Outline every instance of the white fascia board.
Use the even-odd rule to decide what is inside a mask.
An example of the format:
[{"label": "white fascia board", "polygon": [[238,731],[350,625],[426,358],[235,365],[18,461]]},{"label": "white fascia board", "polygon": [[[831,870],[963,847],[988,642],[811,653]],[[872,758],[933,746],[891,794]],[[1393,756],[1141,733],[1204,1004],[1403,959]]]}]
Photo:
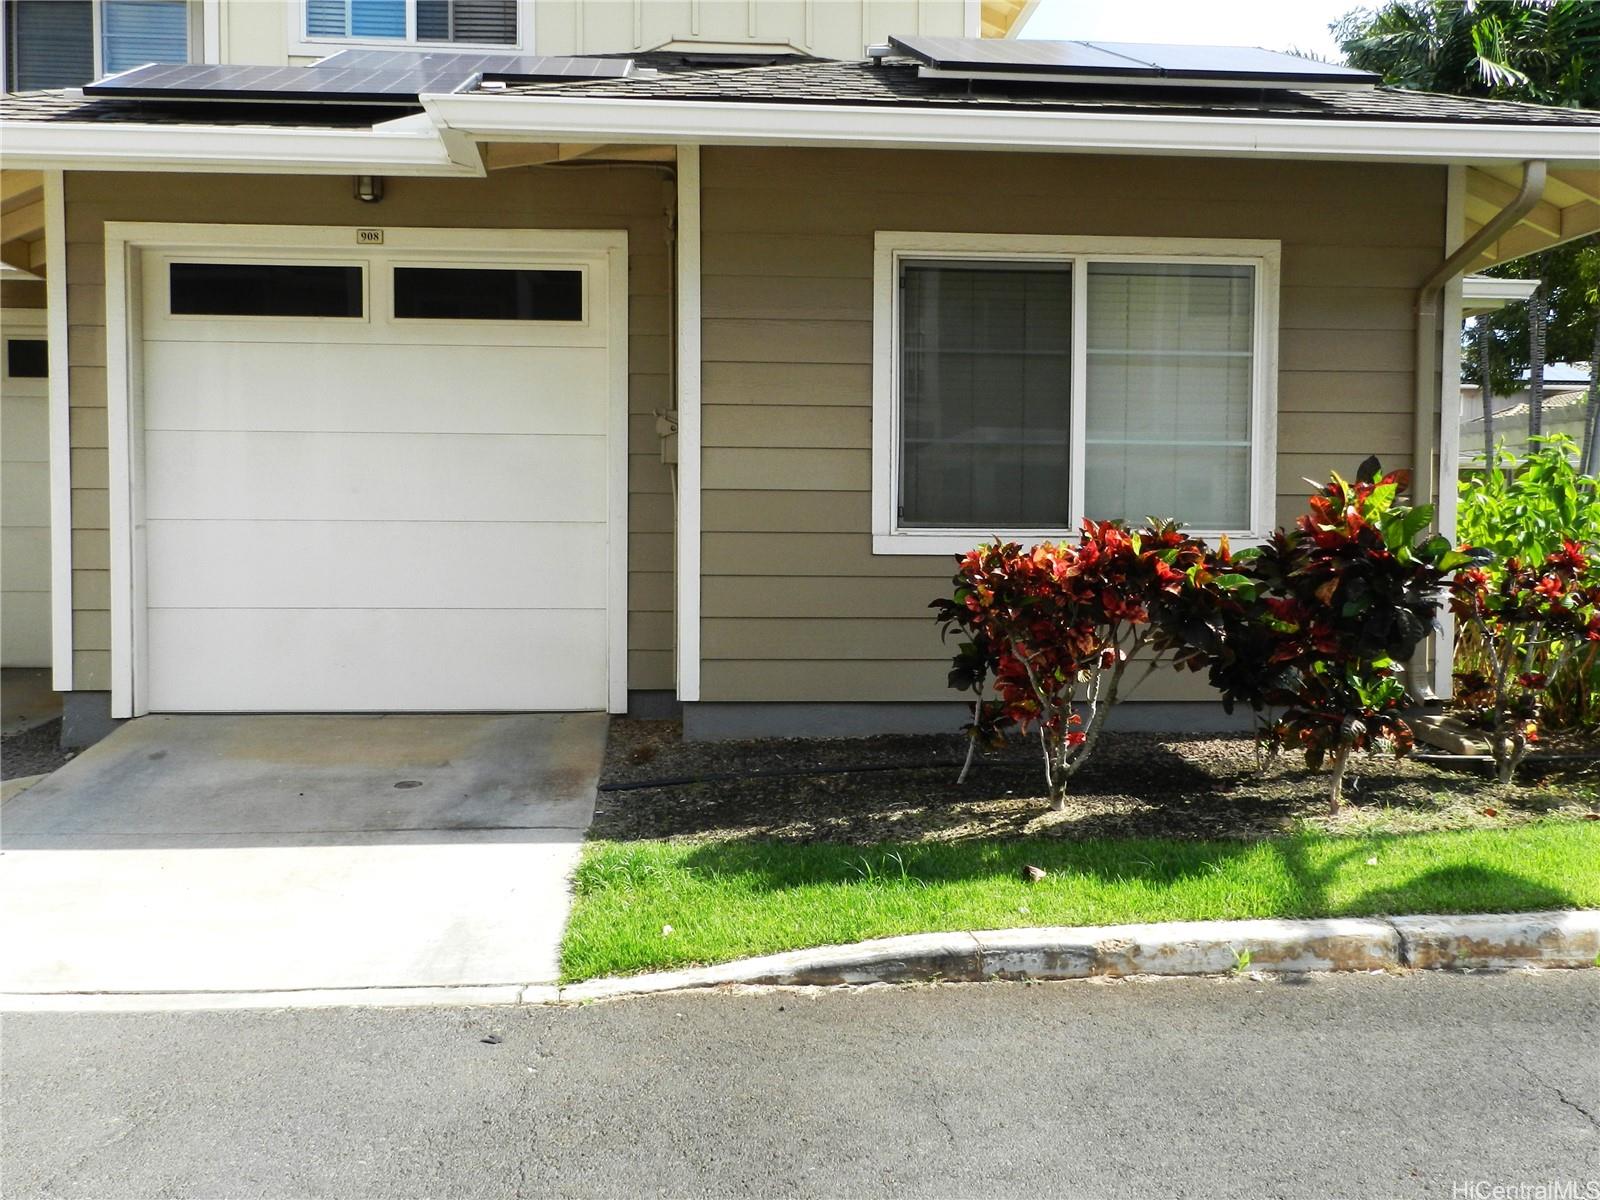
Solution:
[{"label": "white fascia board", "polygon": [[130,123],[30,121],[0,122],[7,168],[314,174],[374,174],[478,177],[485,173],[480,157],[467,139],[438,128],[430,121],[407,118],[366,130],[350,130]]},{"label": "white fascia board", "polygon": [[485,139],[596,142],[684,142],[731,145],[809,145],[899,148],[1048,151],[1423,162],[1520,162],[1532,159],[1593,165],[1600,161],[1600,128],[1501,125],[1052,112],[681,101],[560,96],[454,94],[422,96],[425,109],[442,126]]},{"label": "white fascia board", "polygon": [[1463,299],[1469,303],[1492,304],[1497,307],[1529,299],[1541,282],[1536,279],[1509,279],[1479,275],[1469,275],[1462,278]]}]

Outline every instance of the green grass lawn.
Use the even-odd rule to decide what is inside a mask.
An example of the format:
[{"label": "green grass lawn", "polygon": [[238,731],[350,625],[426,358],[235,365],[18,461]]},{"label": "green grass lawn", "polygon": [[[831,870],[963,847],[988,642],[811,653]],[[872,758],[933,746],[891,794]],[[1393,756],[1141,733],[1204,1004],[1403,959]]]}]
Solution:
[{"label": "green grass lawn", "polygon": [[[587,845],[576,873],[576,901],[563,949],[563,977],[569,981],[909,933],[1030,926],[1110,924],[1147,921],[1600,908],[1600,822],[1549,822],[1499,830],[1344,837],[1313,833],[1266,841],[1024,839],[868,847],[768,842],[594,842]],[[1049,877],[1033,885],[1019,878],[1025,863],[1045,868]]]}]

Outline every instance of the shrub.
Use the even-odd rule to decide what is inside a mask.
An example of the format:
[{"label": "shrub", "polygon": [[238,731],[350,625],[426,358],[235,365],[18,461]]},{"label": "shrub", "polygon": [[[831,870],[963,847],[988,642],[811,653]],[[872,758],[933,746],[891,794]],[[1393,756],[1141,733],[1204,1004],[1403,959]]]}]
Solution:
[{"label": "shrub", "polygon": [[[1570,439],[1557,435],[1533,439],[1533,451],[1520,461],[1502,446],[1497,449],[1495,468],[1461,479],[1458,533],[1463,542],[1492,551],[1497,561],[1485,567],[1489,589],[1500,590],[1507,563],[1540,564],[1569,543],[1578,545],[1590,564],[1582,577],[1586,583],[1600,582],[1600,479],[1579,473],[1574,465],[1578,448]],[[1541,722],[1555,728],[1600,726],[1600,644],[1588,643],[1556,665],[1544,648],[1535,645],[1533,659],[1515,674],[1543,678],[1543,696],[1538,698]],[[1464,706],[1470,712],[1487,713],[1486,693],[1470,691],[1476,681],[1494,679],[1496,667],[1475,623],[1464,620],[1455,645],[1455,672],[1469,690]]]},{"label": "shrub", "polygon": [[[1085,521],[1078,542],[1043,543],[1025,551],[1018,543],[989,542],[959,558],[951,596],[932,602],[946,635],[963,638],[948,678],[952,688],[975,693],[973,739],[995,739],[1014,727],[1024,733],[1038,729],[1052,808],[1064,809],[1067,784],[1091,754],[1108,715],[1121,696],[1125,672],[1135,656],[1150,650],[1147,674],[1166,651],[1179,645],[1152,617],[1195,576],[1206,576],[1210,559],[1203,544],[1165,523],[1132,533],[1122,523]],[[987,683],[993,683],[994,701],[982,698]]]},{"label": "shrub", "polygon": [[1263,548],[1241,553],[1230,576],[1242,576],[1231,606],[1224,606],[1223,655],[1210,652],[1213,682],[1222,692],[1225,704],[1248,703],[1258,714],[1268,707],[1283,710],[1266,728],[1273,745],[1299,747],[1314,770],[1331,759],[1330,811],[1339,811],[1345,772],[1352,752],[1384,746],[1399,756],[1411,749],[1412,734],[1401,713],[1411,704],[1404,682],[1404,666],[1433,627],[1444,577],[1473,558],[1453,549],[1442,535],[1426,536],[1433,509],[1401,504],[1398,499],[1410,481],[1407,471],[1381,475],[1377,459],[1368,459],[1352,483],[1337,475],[1307,502],[1309,510],[1290,531],[1278,530]]},{"label": "shrub", "polygon": [[1458,701],[1464,708],[1486,714],[1499,781],[1508,784],[1538,733],[1544,695],[1549,684],[1578,654],[1600,642],[1600,584],[1585,582],[1591,570],[1591,559],[1576,542],[1566,541],[1559,550],[1529,564],[1515,558],[1458,573],[1451,588],[1451,608],[1459,620],[1474,632],[1486,668],[1458,674]]}]

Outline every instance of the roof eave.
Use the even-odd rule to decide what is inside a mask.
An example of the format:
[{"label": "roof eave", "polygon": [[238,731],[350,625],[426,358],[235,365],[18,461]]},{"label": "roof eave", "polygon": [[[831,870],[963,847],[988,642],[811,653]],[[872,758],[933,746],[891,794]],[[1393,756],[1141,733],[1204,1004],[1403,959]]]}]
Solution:
[{"label": "roof eave", "polygon": [[438,127],[428,117],[419,114],[365,129],[332,129],[96,122],[0,120],[7,168],[105,170],[165,170],[195,172],[328,174],[373,173],[430,176],[483,176],[483,163],[470,139]]},{"label": "roof eave", "polygon": [[949,108],[629,99],[559,95],[490,95],[468,93],[420,97],[425,109],[441,127],[484,140],[535,140],[1041,151],[1461,163],[1523,162],[1531,158],[1590,167],[1600,160],[1600,131],[1593,127],[1177,115]]}]

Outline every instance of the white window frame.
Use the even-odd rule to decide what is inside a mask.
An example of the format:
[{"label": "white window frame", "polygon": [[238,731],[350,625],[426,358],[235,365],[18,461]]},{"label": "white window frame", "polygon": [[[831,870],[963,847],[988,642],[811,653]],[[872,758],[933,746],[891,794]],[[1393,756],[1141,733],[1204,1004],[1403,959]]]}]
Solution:
[{"label": "white window frame", "polygon": [[[872,535],[875,555],[925,555],[962,553],[995,536],[1028,544],[1074,536],[1084,516],[1084,471],[1086,434],[1088,265],[1093,262],[1144,262],[1246,265],[1255,269],[1251,386],[1250,525],[1243,529],[1190,529],[1197,536],[1216,537],[1226,533],[1237,546],[1260,542],[1271,533],[1276,515],[1277,371],[1281,244],[1278,240],[1103,237],[877,231],[875,238],[873,342]],[[1065,528],[902,528],[899,523],[901,436],[900,272],[906,261],[955,259],[1002,263],[1071,263],[1073,285],[1070,437],[1070,522]]]},{"label": "white window frame", "polygon": [[287,53],[292,56],[326,57],[342,49],[357,48],[386,49],[414,49],[421,47],[447,52],[474,51],[485,53],[529,54],[534,52],[534,0],[516,0],[517,40],[513,43],[482,43],[419,41],[416,35],[416,0],[406,0],[406,32],[403,38],[340,37],[308,34],[306,0],[292,0],[287,6]]}]

